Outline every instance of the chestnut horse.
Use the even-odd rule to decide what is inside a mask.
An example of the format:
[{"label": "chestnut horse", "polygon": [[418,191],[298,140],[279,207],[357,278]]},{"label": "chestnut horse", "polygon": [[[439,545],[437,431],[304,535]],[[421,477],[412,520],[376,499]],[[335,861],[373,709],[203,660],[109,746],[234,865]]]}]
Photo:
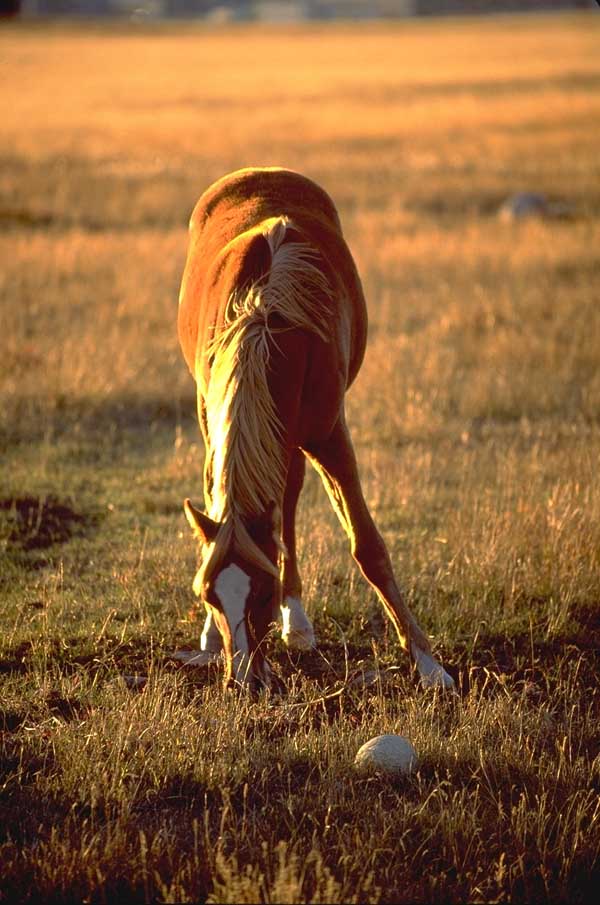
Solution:
[{"label": "chestnut horse", "polygon": [[352,554],[366,579],[371,583],[425,684],[451,687],[452,679],[432,655],[430,643],[409,610],[397,584],[387,549],[371,518],[361,490],[356,460],[345,417],[344,396],[359,370],[366,347],[367,315],[361,284],[333,202],[319,186],[295,172],[278,168],[249,168],[232,173],[213,184],[199,199],[190,220],[190,242],[180,295],[178,326],[182,352],[197,384],[198,415],[206,450],[204,477],[205,514],[186,500],[183,509],[201,545],[200,566],[192,586],[207,608],[200,659],[225,653],[226,681],[254,687],[269,684],[270,670],[264,652],[265,638],[279,609],[283,620],[283,638],[291,647],[314,647],[313,628],[301,604],[302,587],[296,559],[295,515],[307,458],[317,470],[350,543]]}]

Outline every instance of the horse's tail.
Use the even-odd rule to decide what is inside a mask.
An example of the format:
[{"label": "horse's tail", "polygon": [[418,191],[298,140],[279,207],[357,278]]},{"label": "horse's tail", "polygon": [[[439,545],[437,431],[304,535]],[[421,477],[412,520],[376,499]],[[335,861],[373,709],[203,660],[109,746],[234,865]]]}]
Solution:
[{"label": "horse's tail", "polygon": [[269,222],[264,235],[271,253],[271,264],[260,289],[264,306],[277,312],[290,326],[303,328],[317,334],[325,341],[329,340],[329,306],[327,302],[332,294],[332,288],[324,270],[322,258],[319,252],[288,217],[280,216]]},{"label": "horse's tail", "polygon": [[327,342],[330,334],[329,324],[330,306],[327,300],[333,295],[320,253],[286,215],[267,219],[249,238],[227,308],[225,329],[212,342],[209,354],[228,343],[231,334],[236,333],[243,324],[251,320],[269,328],[269,315],[274,315],[288,327],[298,327],[315,333]]}]

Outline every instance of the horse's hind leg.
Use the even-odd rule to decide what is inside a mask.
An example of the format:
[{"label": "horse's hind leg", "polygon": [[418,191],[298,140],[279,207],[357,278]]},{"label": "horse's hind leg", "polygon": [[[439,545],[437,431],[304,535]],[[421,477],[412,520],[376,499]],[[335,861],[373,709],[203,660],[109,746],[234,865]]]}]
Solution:
[{"label": "horse's hind leg", "polygon": [[282,628],[282,638],[288,646],[300,649],[308,649],[315,646],[315,639],[313,627],[302,606],[302,584],[297,565],[295,523],[296,508],[305,473],[305,456],[300,450],[296,449],[292,452],[283,503],[283,539],[288,554],[284,561],[282,572],[282,602],[281,606]]},{"label": "horse's hind leg", "polygon": [[410,611],[396,582],[387,548],[377,529],[369,512],[362,492],[355,455],[346,424],[342,415],[328,440],[324,443],[307,449],[307,453],[320,475],[336,512],[350,540],[352,553],[363,574],[376,591],[397,632],[403,648],[407,650],[414,661],[424,684],[448,687],[453,685],[452,679],[432,656],[430,643]]}]

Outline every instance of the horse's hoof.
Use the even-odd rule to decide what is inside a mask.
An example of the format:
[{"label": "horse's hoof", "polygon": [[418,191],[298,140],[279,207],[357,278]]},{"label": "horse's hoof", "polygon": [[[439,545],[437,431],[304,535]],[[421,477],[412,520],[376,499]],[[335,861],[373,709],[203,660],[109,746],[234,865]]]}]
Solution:
[{"label": "horse's hoof", "polygon": [[174,659],[180,662],[185,666],[194,666],[192,667],[204,666],[219,660],[221,656],[220,652],[202,650],[198,651],[190,650],[184,650],[180,651],[176,651],[169,655],[171,659]]},{"label": "horse's hoof", "polygon": [[282,634],[282,638],[287,647],[301,651],[308,651],[316,648],[316,640],[313,629],[309,631],[295,630],[291,630],[285,634]]},{"label": "horse's hoof", "polygon": [[411,644],[411,652],[419,673],[421,684],[426,688],[438,688],[446,690],[451,690],[455,688],[455,684],[453,679],[436,659],[429,654],[423,651],[414,644]]},{"label": "horse's hoof", "polygon": [[287,647],[303,651],[309,650],[316,647],[316,640],[313,627],[305,613],[299,598],[287,596],[281,606],[282,626],[282,638]]}]

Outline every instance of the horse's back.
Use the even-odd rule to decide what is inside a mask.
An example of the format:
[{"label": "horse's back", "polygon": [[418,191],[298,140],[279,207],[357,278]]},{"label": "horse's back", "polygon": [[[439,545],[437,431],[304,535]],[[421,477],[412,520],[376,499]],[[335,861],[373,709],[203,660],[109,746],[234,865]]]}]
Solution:
[{"label": "horse's back", "polygon": [[[366,307],[360,281],[350,252],[344,240],[336,208],[326,192],[306,177],[288,170],[276,168],[243,169],[224,177],[209,188],[200,198],[190,219],[190,243],[180,296],[179,336],[185,358],[200,387],[207,378],[207,348],[225,322],[231,292],[248,284],[270,265],[270,257],[266,256],[264,236],[270,224],[278,218],[286,218],[291,230],[318,253],[321,268],[333,290],[322,302],[331,309],[327,312],[331,333],[326,344],[315,336],[311,340],[312,379],[328,370],[334,372],[344,391],[354,378],[361,364],[366,342]],[[297,335],[296,344],[307,343],[306,336]]]},{"label": "horse's back", "polygon": [[205,232],[211,234],[206,244],[224,245],[240,233],[273,216],[286,215],[292,219],[298,216],[309,215],[312,221],[319,221],[341,234],[341,226],[334,203],[325,191],[309,178],[290,170],[273,167],[261,168],[245,168],[224,176],[206,190],[197,203],[190,219],[190,228],[193,234],[199,237]]}]

